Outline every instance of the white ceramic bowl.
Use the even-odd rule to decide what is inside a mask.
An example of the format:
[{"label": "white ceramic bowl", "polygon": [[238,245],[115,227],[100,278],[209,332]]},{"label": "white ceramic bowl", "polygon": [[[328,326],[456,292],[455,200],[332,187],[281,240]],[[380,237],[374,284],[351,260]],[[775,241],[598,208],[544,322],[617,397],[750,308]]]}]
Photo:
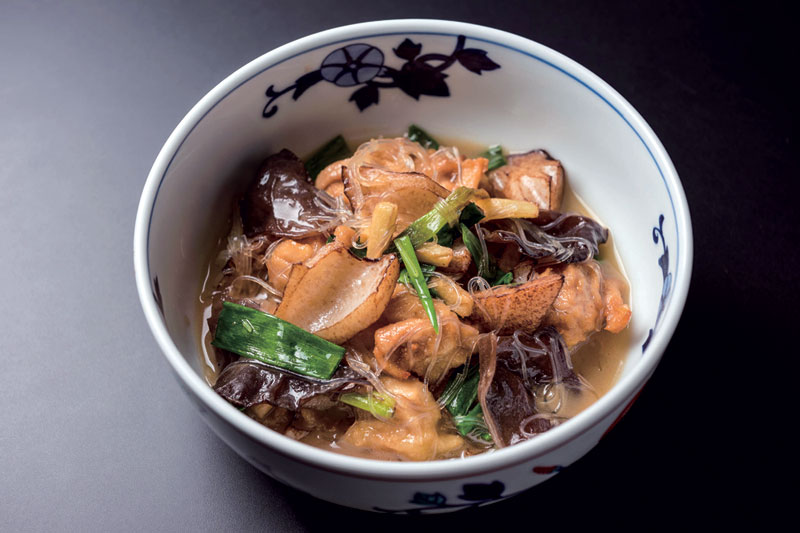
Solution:
[{"label": "white ceramic bowl", "polygon": [[[446,511],[483,504],[513,495],[544,481],[588,452],[630,405],[656,367],[682,312],[690,281],[692,254],[691,224],[684,194],[673,165],[660,142],[639,114],[611,87],[577,63],[542,45],[505,32],[470,24],[432,20],[399,20],[358,24],[329,30],[297,40],[261,56],[230,75],[193,107],[165,143],[146,181],[137,215],[134,243],[136,281],[145,316],[177,379],[214,431],[252,465],[279,480],[319,498],[358,508],[396,512]],[[486,145],[499,143],[513,152],[542,147],[563,162],[572,187],[611,230],[631,284],[633,342],[621,378],[609,393],[576,417],[529,441],[502,450],[465,459],[419,463],[395,463],[342,456],[301,444],[259,425],[214,393],[201,377],[196,301],[206,264],[233,200],[262,158],[284,147],[304,155],[339,132],[351,139],[402,133],[413,122],[437,135],[471,140]]]}]

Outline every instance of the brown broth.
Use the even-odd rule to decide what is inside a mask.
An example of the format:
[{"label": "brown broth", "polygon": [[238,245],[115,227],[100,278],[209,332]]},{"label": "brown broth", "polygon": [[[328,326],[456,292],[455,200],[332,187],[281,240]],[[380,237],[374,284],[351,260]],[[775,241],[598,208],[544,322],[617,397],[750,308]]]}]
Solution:
[{"label": "brown broth", "polygon": [[[574,369],[588,384],[590,391],[571,395],[561,401],[556,413],[560,417],[569,418],[584,410],[612,388],[622,371],[625,363],[625,358],[632,341],[631,327],[627,328],[620,333],[614,334],[604,330],[595,333],[570,354]],[[208,262],[198,301],[199,326],[197,334],[202,358],[201,363],[206,381],[210,386],[215,383],[220,371],[207,322],[211,312],[211,295],[221,279],[221,266],[216,259],[225,248],[226,240],[232,224],[229,218],[225,223],[228,229],[221,232],[214,254]],[[340,442],[339,438],[347,428],[340,421],[325,428],[301,433],[289,427],[285,434],[309,445],[348,455],[376,459],[399,460],[388,454],[352,447]],[[629,284],[611,236],[614,229],[610,229],[608,242],[600,246],[599,261],[605,275],[617,277],[625,281],[624,301],[630,302],[628,291]],[[576,212],[593,218],[602,224],[602,222],[573,191],[569,184],[567,175],[561,211]],[[485,149],[474,143],[460,141],[450,144],[445,140],[442,146],[458,146],[465,155],[474,157]],[[461,453],[461,457],[484,452],[490,448],[468,441],[468,446]],[[446,433],[456,433],[449,416],[443,416],[439,431]],[[255,413],[248,409],[251,417],[258,419]]]}]

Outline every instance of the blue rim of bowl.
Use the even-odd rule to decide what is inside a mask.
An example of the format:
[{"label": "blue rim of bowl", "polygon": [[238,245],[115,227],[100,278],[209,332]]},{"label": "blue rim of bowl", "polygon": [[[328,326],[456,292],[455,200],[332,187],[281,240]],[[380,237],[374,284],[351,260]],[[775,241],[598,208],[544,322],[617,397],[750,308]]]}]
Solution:
[{"label": "blue rim of bowl", "polygon": [[[594,428],[593,419],[602,420],[626,403],[649,379],[675,328],[688,292],[692,254],[691,223],[683,189],[674,167],[661,143],[644,120],[627,101],[605,82],[580,64],[545,46],[517,35],[478,25],[430,19],[402,19],[356,24],[327,30],[291,42],[257,58],[227,77],[194,106],[172,133],[159,154],[146,181],[137,213],[134,248],[134,264],[140,300],[149,325],[159,345],[176,373],[199,399],[242,435],[292,460],[334,473],[370,479],[416,482],[457,479],[503,470],[533,460],[562,446]],[[659,172],[667,192],[674,219],[676,251],[673,291],[668,302],[671,320],[665,315],[636,369],[619,380],[611,390],[591,406],[565,423],[529,441],[489,453],[458,460],[440,460],[421,463],[399,463],[346,456],[308,446],[272,431],[240,413],[215,393],[189,365],[172,341],[158,312],[152,289],[149,262],[150,227],[160,188],[173,161],[192,132],[217,105],[243,85],[264,72],[296,57],[322,48],[363,39],[397,35],[454,36],[465,34],[468,39],[507,49],[538,61],[557,70],[590,91],[612,109],[638,137]],[[379,26],[415,28],[406,30],[376,31]],[[427,27],[450,27],[452,31],[423,31]],[[475,33],[490,33],[498,40],[475,36]],[[686,281],[679,285],[679,271]],[[379,469],[382,474],[364,474]],[[309,47],[304,45],[315,41],[319,43]],[[521,48],[538,49],[536,53]],[[344,33],[345,37],[329,38]],[[286,50],[299,49],[293,53]]]}]

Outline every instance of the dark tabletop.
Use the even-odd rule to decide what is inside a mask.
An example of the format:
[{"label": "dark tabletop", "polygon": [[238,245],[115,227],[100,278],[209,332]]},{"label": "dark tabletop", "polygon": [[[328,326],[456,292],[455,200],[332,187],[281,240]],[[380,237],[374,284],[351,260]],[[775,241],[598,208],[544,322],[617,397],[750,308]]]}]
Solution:
[{"label": "dark tabletop", "polygon": [[[776,4],[712,2],[384,2],[269,2],[265,1],[59,2],[1,0],[0,11],[0,328],[0,530],[326,530],[338,526],[377,531],[420,528],[453,531],[601,527],[650,529],[641,522],[710,524],[756,512],[772,489],[760,476],[781,467],[780,459],[754,447],[776,406],[775,392],[794,380],[783,365],[797,353],[787,349],[795,331],[791,305],[798,293],[797,86],[789,81],[798,63],[793,18]],[[145,323],[133,281],[132,236],[135,213],[144,180],[161,145],[189,108],[217,83],[241,65],[280,44],[320,30],[360,21],[407,17],[446,18],[484,24],[529,37],[571,57],[605,79],[638,109],[665,145],[684,184],[694,224],[695,256],[692,285],[682,320],[658,370],[629,414],[592,452],[548,482],[520,496],[480,510],[421,520],[366,514],[315,501],[266,477],[243,461],[212,433],[180,390]]]}]

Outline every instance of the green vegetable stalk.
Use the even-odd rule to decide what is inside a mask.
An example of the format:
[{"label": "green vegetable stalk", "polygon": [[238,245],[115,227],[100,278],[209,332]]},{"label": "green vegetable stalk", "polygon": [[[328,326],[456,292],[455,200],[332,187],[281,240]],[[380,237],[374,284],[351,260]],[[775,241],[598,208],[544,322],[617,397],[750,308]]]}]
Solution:
[{"label": "green vegetable stalk", "polygon": [[417,293],[423,307],[433,326],[435,332],[438,334],[439,330],[438,318],[430,292],[424,275],[416,256],[411,240],[407,235],[403,235],[394,240],[394,244],[398,251],[405,266],[409,280]]},{"label": "green vegetable stalk", "polygon": [[461,223],[460,227],[463,241],[476,264],[478,269],[478,275],[488,280],[493,280],[496,272],[496,267],[493,260],[486,252],[479,239],[467,226]]},{"label": "green vegetable stalk", "polygon": [[218,321],[213,346],[306,376],[322,379],[329,379],[337,368],[345,352],[344,348],[306,331],[273,315],[230,302],[224,302]]},{"label": "green vegetable stalk", "polygon": [[390,418],[394,413],[394,409],[395,403],[393,399],[374,394],[345,393],[340,396],[339,400],[344,403],[369,412],[376,416],[384,418]]},{"label": "green vegetable stalk", "polygon": [[503,154],[503,148],[499,145],[493,145],[480,155],[480,157],[484,157],[488,159],[488,172],[496,169],[507,164],[507,162]]},{"label": "green vegetable stalk", "polygon": [[462,210],[469,204],[474,190],[466,187],[458,187],[443,200],[438,202],[433,209],[416,220],[403,231],[400,235],[409,237],[412,246],[416,247],[434,238],[443,228],[456,225]]},{"label": "green vegetable stalk", "polygon": [[475,435],[486,441],[491,441],[492,439],[486,428],[482,410],[477,398],[480,375],[478,366],[465,368],[459,373],[454,373],[451,379],[442,394],[440,400],[451,414],[457,429],[461,435]]},{"label": "green vegetable stalk", "polygon": [[421,145],[425,148],[429,148],[438,149],[440,146],[438,142],[424,130],[418,126],[411,124],[408,129],[408,136],[409,140],[419,143]]}]

